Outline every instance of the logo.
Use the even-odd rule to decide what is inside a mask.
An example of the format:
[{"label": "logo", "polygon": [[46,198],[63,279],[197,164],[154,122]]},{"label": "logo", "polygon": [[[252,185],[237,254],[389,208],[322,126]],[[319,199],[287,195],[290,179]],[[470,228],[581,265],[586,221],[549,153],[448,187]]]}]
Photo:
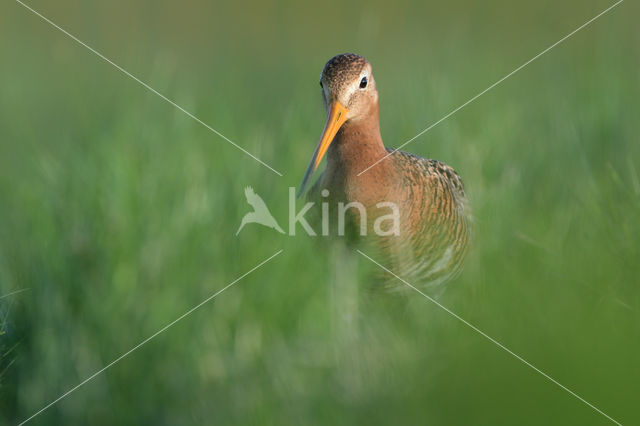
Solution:
[{"label": "logo", "polygon": [[[337,211],[333,212],[327,201],[321,201],[321,236],[329,236],[329,224],[332,213],[337,216],[337,236],[345,236],[345,230],[346,216],[348,211],[359,215],[360,227],[359,231],[361,236],[367,236],[367,209],[364,204],[357,201],[352,201],[348,203],[337,202]],[[245,195],[248,203],[254,210],[245,214],[236,233],[238,235],[245,225],[255,223],[271,228],[282,234],[287,234],[279,225],[261,197],[250,187],[245,187]],[[377,210],[369,209],[369,213],[375,213],[375,220],[373,224],[374,234],[380,236],[400,236],[400,215],[398,206],[392,202],[378,202],[375,206]],[[296,225],[299,224],[309,236],[318,236],[316,232],[306,219],[305,215],[316,203],[308,201],[300,210],[296,212],[296,202],[295,187],[289,187],[289,206],[288,235],[296,236]],[[326,199],[329,195],[329,190],[321,190],[321,196]]]},{"label": "logo", "polygon": [[253,207],[254,211],[245,214],[236,233],[236,237],[245,225],[251,223],[257,223],[274,229],[283,234],[284,232],[270,212],[262,198],[254,192],[253,188],[249,186],[245,188],[245,194],[248,204]]}]

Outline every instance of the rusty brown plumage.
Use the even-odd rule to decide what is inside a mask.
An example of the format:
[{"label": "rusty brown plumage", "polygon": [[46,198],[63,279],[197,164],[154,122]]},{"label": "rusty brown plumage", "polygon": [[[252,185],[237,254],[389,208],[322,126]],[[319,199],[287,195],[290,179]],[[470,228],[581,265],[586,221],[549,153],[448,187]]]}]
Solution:
[{"label": "rusty brown plumage", "polygon": [[[366,208],[367,240],[379,249],[384,261],[396,273],[423,285],[435,286],[448,280],[458,273],[468,249],[470,237],[470,216],[462,180],[455,170],[443,163],[404,152],[385,149],[380,135],[378,94],[370,63],[362,57],[354,54],[344,54],[332,58],[324,67],[321,78],[323,101],[329,116],[320,142],[301,185],[300,193],[304,192],[311,175],[326,152],[327,162],[325,170],[309,191],[308,198],[334,204],[358,202]],[[384,213],[377,207],[380,202],[393,203],[399,207],[400,225],[399,235],[376,235],[371,225]],[[362,224],[360,214],[351,214],[353,223],[357,228]],[[387,156],[384,160],[362,173],[365,169]],[[329,190],[329,196],[321,196],[322,190]]]}]

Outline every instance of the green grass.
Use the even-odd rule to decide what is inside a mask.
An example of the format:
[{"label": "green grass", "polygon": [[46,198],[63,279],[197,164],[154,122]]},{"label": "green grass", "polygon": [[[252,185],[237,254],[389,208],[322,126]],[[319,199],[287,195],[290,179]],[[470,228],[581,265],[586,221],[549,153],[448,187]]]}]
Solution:
[{"label": "green grass", "polygon": [[[286,221],[288,186],[297,186],[325,121],[316,80],[325,61],[335,54],[353,50],[371,59],[380,92],[382,136],[389,146],[397,146],[610,5],[605,1],[517,4],[495,0],[488,3],[457,2],[389,4],[384,2],[254,3],[242,6],[163,2],[53,5],[38,0],[29,4],[281,172],[277,176],[14,2],[0,5],[0,296],[24,287],[31,290],[0,299],[0,424],[17,424],[281,248],[282,254],[34,419],[32,424],[607,424],[605,418],[419,295],[379,293],[370,287],[376,267],[362,257],[300,235],[292,238],[253,224],[234,236],[242,216],[247,210],[242,189],[251,184],[283,225]],[[462,276],[449,284],[440,302],[623,424],[640,423],[637,396],[640,392],[640,184],[639,103],[637,7],[628,0],[404,149],[451,164],[464,178],[475,218],[474,244]]]}]

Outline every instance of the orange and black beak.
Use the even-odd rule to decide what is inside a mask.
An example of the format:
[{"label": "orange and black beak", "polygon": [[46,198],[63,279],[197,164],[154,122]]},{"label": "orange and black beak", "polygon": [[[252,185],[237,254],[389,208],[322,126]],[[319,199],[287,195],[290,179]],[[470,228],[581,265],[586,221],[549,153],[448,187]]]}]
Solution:
[{"label": "orange and black beak", "polygon": [[343,106],[340,102],[334,101],[330,107],[327,120],[320,140],[305,173],[297,194],[298,198],[303,195],[311,177],[318,167],[338,131],[347,119],[347,108]]}]

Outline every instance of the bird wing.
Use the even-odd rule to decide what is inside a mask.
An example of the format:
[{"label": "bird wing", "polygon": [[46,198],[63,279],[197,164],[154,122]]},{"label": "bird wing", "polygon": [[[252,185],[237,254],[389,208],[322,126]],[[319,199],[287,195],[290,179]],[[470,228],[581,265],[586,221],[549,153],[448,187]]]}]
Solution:
[{"label": "bird wing", "polygon": [[253,207],[255,211],[264,210],[268,210],[264,202],[261,197],[254,192],[252,187],[248,187],[245,189],[245,193],[247,200],[247,202]]}]

